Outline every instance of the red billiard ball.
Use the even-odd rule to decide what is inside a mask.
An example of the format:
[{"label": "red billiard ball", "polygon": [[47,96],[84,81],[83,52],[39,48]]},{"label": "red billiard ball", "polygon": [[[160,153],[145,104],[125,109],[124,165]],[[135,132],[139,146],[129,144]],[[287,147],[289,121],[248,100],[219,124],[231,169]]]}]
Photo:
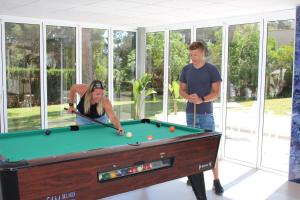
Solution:
[{"label": "red billiard ball", "polygon": [[174,126],[170,126],[169,128],[170,132],[174,132],[175,131],[175,127]]}]

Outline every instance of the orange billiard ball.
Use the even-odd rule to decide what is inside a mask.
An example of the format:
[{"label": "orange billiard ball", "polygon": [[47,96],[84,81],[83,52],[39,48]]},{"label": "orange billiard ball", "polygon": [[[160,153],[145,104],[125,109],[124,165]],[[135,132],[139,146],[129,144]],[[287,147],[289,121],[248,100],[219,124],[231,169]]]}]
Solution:
[{"label": "orange billiard ball", "polygon": [[170,132],[174,132],[175,131],[175,127],[174,126],[170,126],[169,128]]}]

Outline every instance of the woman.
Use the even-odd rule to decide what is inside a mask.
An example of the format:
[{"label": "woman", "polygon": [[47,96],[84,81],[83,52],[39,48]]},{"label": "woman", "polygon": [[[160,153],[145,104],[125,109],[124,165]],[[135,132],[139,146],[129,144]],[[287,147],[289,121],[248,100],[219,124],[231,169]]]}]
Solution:
[{"label": "woman", "polygon": [[[74,101],[76,93],[79,94],[80,98],[79,104],[76,107],[79,113],[90,118],[95,119],[103,123],[107,123],[108,119],[107,120],[107,115],[117,130],[119,135],[121,135],[123,131],[119,120],[112,109],[112,105],[109,99],[105,97],[104,92],[104,87],[101,81],[95,79],[90,85],[84,84],[74,84],[70,89],[69,97],[70,101],[69,106],[69,111],[74,112],[75,110],[74,105]],[[76,118],[76,121],[78,125],[94,123],[92,121],[78,115]]]}]

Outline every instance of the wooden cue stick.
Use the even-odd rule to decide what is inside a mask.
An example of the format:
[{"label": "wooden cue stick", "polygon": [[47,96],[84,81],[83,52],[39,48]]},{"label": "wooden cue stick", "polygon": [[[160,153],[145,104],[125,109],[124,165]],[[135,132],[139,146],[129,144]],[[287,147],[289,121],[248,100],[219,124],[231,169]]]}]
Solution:
[{"label": "wooden cue stick", "polygon": [[[104,126],[112,128],[118,130],[118,129],[105,123],[99,121],[86,116],[78,112],[74,111],[71,113],[73,113],[80,116],[85,118],[96,123],[98,123],[104,125]],[[65,108],[63,109],[68,111],[68,108]]]},{"label": "wooden cue stick", "polygon": [[196,104],[194,102],[194,128],[196,128]]}]

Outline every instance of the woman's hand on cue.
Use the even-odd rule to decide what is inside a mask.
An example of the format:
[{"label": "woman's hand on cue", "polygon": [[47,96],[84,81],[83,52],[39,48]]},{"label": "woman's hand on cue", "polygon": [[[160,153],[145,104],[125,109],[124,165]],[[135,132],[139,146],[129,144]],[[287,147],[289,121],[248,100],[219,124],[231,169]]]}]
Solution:
[{"label": "woman's hand on cue", "polygon": [[118,128],[117,131],[118,135],[122,136],[123,135],[123,131],[122,127]]}]

